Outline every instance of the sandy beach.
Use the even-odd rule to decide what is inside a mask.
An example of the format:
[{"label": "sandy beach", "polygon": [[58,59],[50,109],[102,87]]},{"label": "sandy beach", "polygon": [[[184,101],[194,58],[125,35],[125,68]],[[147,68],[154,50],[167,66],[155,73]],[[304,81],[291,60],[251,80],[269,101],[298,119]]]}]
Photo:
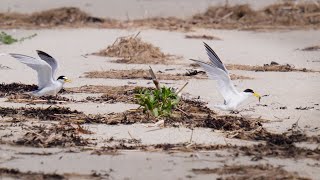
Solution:
[{"label": "sandy beach", "polygon": [[[1,113],[0,177],[6,179],[24,179],[36,176],[45,179],[46,174],[54,179],[136,179],[211,179],[231,177],[238,180],[241,176],[241,172],[234,170],[229,174],[222,168],[240,166],[245,169],[255,169],[246,173],[254,172],[276,174],[280,179],[286,177],[290,179],[300,178],[319,179],[320,95],[320,50],[308,51],[301,50],[307,47],[319,45],[320,39],[320,29],[307,29],[251,30],[197,28],[191,32],[161,30],[149,28],[132,28],[124,29],[85,27],[72,28],[68,27],[46,28],[0,28],[1,30],[19,39],[36,33],[35,37],[9,45],[0,44],[0,53],[18,53],[37,57],[36,50],[43,50],[58,60],[61,65],[57,75],[65,75],[73,81],[65,86],[66,91],[58,95],[68,99],[60,104],[20,102],[3,92],[0,99]],[[75,88],[90,86],[103,86],[120,87],[124,86],[155,87],[151,80],[142,78],[89,78],[85,74],[93,71],[148,70],[150,65],[155,72],[172,75],[185,73],[191,69],[201,71],[201,67],[193,67],[190,58],[208,61],[202,42],[210,45],[226,65],[263,66],[272,62],[298,69],[286,72],[244,70],[236,69],[228,71],[237,76],[249,77],[232,81],[239,91],[249,88],[263,95],[260,104],[257,99],[251,98],[239,108],[239,114],[234,114],[216,109],[212,105],[223,103],[223,99],[216,88],[216,82],[207,78],[188,77],[177,80],[159,80],[162,85],[178,88],[189,82],[183,92],[183,97],[190,97],[206,103],[207,107],[219,116],[228,116],[254,119],[254,122],[261,122],[261,127],[248,131],[249,134],[262,129],[275,134],[288,134],[298,131],[304,136],[311,137],[292,143],[280,142],[286,150],[272,146],[268,151],[245,149],[259,144],[270,145],[268,140],[259,137],[249,138],[238,138],[238,133],[244,133],[245,129],[229,130],[203,126],[190,126],[183,123],[175,123],[162,127],[151,127],[155,122],[140,122],[128,123],[123,121],[114,123],[106,120],[107,123],[88,123],[85,119],[92,116],[111,117],[110,114],[125,113],[140,106],[128,101],[106,100],[100,97],[109,92],[101,91],[75,92]],[[94,16],[121,20],[171,16],[185,18],[206,10],[208,6],[223,4],[224,1],[169,1],[125,1],[126,5],[117,1],[44,1],[40,3],[32,0],[27,2],[16,0],[12,1],[2,0],[0,4],[0,13],[12,12],[31,13],[54,8],[74,6]],[[113,44],[118,37],[137,35],[143,40],[159,48],[164,53],[178,58],[166,64],[143,64],[117,63],[115,57],[101,57],[93,54]],[[77,129],[77,123],[71,123],[71,129],[75,127],[78,136],[86,140],[87,144],[82,145],[66,143],[62,145],[34,143],[29,139],[24,139],[34,133],[36,137],[44,136],[40,127],[50,128],[68,120],[85,122],[80,125],[85,131]],[[28,85],[37,84],[37,73],[8,55],[0,56],[0,82],[4,84],[19,83]],[[53,107],[63,107],[82,112],[81,117],[73,114],[60,116],[58,112],[51,116],[59,119],[43,119],[39,116],[31,117],[23,114],[26,108],[48,109]],[[253,9],[260,9],[277,1],[260,2],[247,0],[240,3],[252,5]],[[205,35],[219,37],[219,40],[189,39],[185,35]],[[22,108],[21,113],[6,115],[15,109]],[[228,1],[232,5],[241,1]],[[55,137],[49,134],[48,139]]]}]

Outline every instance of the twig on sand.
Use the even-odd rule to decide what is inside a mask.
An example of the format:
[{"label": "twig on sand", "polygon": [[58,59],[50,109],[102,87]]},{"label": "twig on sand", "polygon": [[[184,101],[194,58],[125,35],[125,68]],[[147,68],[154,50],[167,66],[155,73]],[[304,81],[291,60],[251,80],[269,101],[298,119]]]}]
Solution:
[{"label": "twig on sand", "polygon": [[194,129],[192,129],[190,138],[189,143],[192,143],[193,133]]},{"label": "twig on sand", "polygon": [[153,82],[158,90],[160,89],[160,84],[154,72],[151,67],[152,66],[149,66],[150,70],[149,68],[149,72],[152,78]]},{"label": "twig on sand", "polygon": [[145,127],[164,127],[164,120],[159,120],[159,121],[151,125],[142,125]]},{"label": "twig on sand", "polygon": [[176,94],[178,94],[179,96],[179,94],[188,84],[188,82],[186,83],[178,90],[177,90]]},{"label": "twig on sand", "polygon": [[138,36],[141,32],[140,30],[134,37],[134,39],[138,37]]},{"label": "twig on sand", "polygon": [[177,107],[175,108],[187,116],[189,116],[191,115],[187,113],[181,109]]},{"label": "twig on sand", "polygon": [[[31,99],[33,100],[27,99],[11,99],[13,100],[9,100],[17,103],[28,103],[32,104],[37,103],[47,103],[48,101],[49,100],[35,99]],[[66,101],[62,101],[58,100],[60,101],[52,101],[59,104],[66,103],[68,102]]]},{"label": "twig on sand", "polygon": [[128,133],[131,139],[134,139],[130,132],[128,130]]}]

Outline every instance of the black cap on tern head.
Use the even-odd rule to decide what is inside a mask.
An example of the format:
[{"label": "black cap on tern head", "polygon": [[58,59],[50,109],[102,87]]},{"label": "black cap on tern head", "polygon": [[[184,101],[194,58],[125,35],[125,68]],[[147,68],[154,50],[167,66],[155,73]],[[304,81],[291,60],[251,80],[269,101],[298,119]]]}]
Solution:
[{"label": "black cap on tern head", "polygon": [[57,80],[61,79],[62,80],[68,79],[64,76],[59,76]]},{"label": "black cap on tern head", "polygon": [[250,93],[254,93],[255,92],[251,89],[247,89],[242,92]]}]

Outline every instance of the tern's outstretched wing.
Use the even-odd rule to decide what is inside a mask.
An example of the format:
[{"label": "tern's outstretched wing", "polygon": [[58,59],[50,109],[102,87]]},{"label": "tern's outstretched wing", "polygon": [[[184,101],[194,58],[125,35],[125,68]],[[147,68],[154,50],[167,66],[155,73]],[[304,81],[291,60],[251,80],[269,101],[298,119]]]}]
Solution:
[{"label": "tern's outstretched wing", "polygon": [[54,82],[53,78],[52,77],[52,69],[50,65],[44,61],[28,56],[19,54],[10,53],[11,56],[15,58],[22,63],[25,64],[33,69],[37,71],[38,77],[38,85],[39,89],[41,89],[46,86],[49,85]]},{"label": "tern's outstretched wing", "polygon": [[235,88],[231,80],[229,75],[223,70],[219,68],[212,64],[206,63],[198,60],[190,59],[193,61],[197,62],[207,73],[210,79],[217,80],[218,86],[218,90],[223,97],[225,101],[225,104],[227,104],[233,97],[238,96],[239,93],[238,92]]},{"label": "tern's outstretched wing", "polygon": [[59,66],[58,63],[53,57],[46,53],[42,51],[38,50],[37,51],[39,57],[50,65],[52,69],[52,73],[53,79],[55,79],[56,73]]},{"label": "tern's outstretched wing", "polygon": [[218,56],[212,49],[209,45],[204,42],[203,42],[206,49],[207,55],[208,55],[211,62],[218,68],[224,71],[228,74],[229,74],[226,68]]}]

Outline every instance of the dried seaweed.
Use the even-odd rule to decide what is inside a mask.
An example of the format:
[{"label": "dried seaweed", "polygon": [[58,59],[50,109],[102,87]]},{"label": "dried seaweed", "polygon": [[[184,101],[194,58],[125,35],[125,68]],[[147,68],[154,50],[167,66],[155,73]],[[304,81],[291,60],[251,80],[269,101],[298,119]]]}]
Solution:
[{"label": "dried seaweed", "polygon": [[168,61],[172,60],[173,55],[168,55],[161,52],[160,48],[156,47],[150,43],[144,42],[141,38],[136,36],[131,36],[121,37],[117,38],[115,42],[113,44],[102,50],[100,52],[94,53],[95,55],[122,58],[116,62],[127,63],[146,64],[150,63],[157,64],[161,63],[163,64],[167,62]]},{"label": "dried seaweed", "polygon": [[182,19],[171,17],[164,18],[158,17],[143,19],[124,21],[119,21],[107,18],[103,18],[93,17],[73,7],[59,8],[31,14],[5,13],[0,13],[0,26],[4,28],[39,27],[46,28],[55,26],[74,27],[91,27],[118,28],[139,28],[143,27],[175,31],[190,31],[194,28],[211,28],[234,29],[245,29],[249,30],[264,29],[302,29],[319,28],[320,20],[320,8],[317,3],[309,2],[300,2],[296,3],[292,2],[285,2],[281,3],[273,4],[259,10],[253,10],[248,4],[231,6],[227,5],[221,6],[210,6],[205,12],[196,14],[190,18]]},{"label": "dried seaweed", "polygon": [[18,145],[38,147],[43,147],[47,148],[52,147],[65,147],[82,146],[86,146],[92,144],[88,141],[90,140],[85,139],[80,136],[79,135],[79,128],[77,127],[72,126],[68,123],[61,123],[57,124],[52,124],[48,126],[33,126],[29,130],[25,135],[14,142],[14,143]]},{"label": "dried seaweed", "polygon": [[190,39],[198,39],[213,40],[220,40],[222,39],[215,36],[207,35],[203,34],[205,35],[186,35],[185,38]]},{"label": "dried seaweed", "polygon": [[300,50],[305,51],[319,51],[320,50],[320,46],[318,45],[314,45],[316,46],[312,46],[306,47]]},{"label": "dried seaweed", "polygon": [[227,64],[226,67],[229,70],[237,70],[254,71],[264,71],[262,72],[268,71],[285,72],[299,71],[302,72],[317,72],[319,71],[315,71],[304,68],[299,69],[294,67],[293,65],[285,64],[286,65],[281,65],[276,62],[273,62],[273,61],[269,64],[265,64],[262,66],[257,65],[255,66],[247,65],[231,64]]},{"label": "dried seaweed", "polygon": [[34,108],[30,107],[30,108],[23,107],[19,108],[1,107],[0,108],[0,116],[3,117],[21,118],[23,119],[25,118],[43,120],[41,121],[54,120],[60,120],[71,119],[74,117],[83,117],[84,115],[83,113],[76,110],[70,110],[70,108],[62,107],[58,107],[38,108]]},{"label": "dried seaweed", "polygon": [[36,85],[29,85],[18,83],[13,83],[7,84],[3,83],[1,84],[0,85],[0,97],[2,97],[10,95],[19,93],[19,94],[36,90],[38,89],[38,86]]},{"label": "dried seaweed", "polygon": [[[135,70],[118,70],[100,71],[96,71],[86,72],[84,77],[89,78],[100,78],[121,79],[142,79],[151,80],[150,74],[149,74],[148,70],[137,69]],[[154,74],[160,79],[163,80],[177,80],[198,79],[206,79],[208,78],[205,71],[192,70],[194,69],[190,70],[187,70],[187,72],[182,74],[178,73],[179,74],[167,74],[160,72]],[[232,74],[230,76],[232,80],[243,79],[253,79],[253,78],[245,76]]]},{"label": "dried seaweed", "polygon": [[0,177],[6,179],[6,178],[11,179],[17,179],[32,180],[30,179],[39,180],[58,180],[77,179],[101,179],[102,177],[102,175],[96,174],[88,175],[84,175],[72,173],[68,174],[69,173],[61,174],[51,173],[35,172],[27,171],[29,172],[24,172],[20,171],[17,169],[4,168],[0,168]]},{"label": "dried seaweed", "polygon": [[224,175],[218,179],[232,180],[237,179],[241,180],[254,179],[300,179],[307,180],[308,178],[301,177],[296,173],[289,172],[280,167],[275,167],[269,164],[264,165],[260,164],[258,165],[225,165],[224,167],[211,169],[209,168],[205,168],[199,169],[195,168],[191,170],[193,173],[198,174],[213,174]]},{"label": "dried seaweed", "polygon": [[39,27],[46,28],[58,26],[64,26],[76,27],[89,26],[93,24],[97,24],[99,25],[104,24],[104,26],[110,25],[114,27],[118,26],[118,21],[110,19],[105,19],[91,16],[77,8],[73,7],[63,7],[61,8],[51,9],[46,11],[36,12],[32,14],[6,13],[0,13],[0,22],[1,27],[8,28],[17,27],[21,28],[22,27],[28,28],[35,27]]}]

